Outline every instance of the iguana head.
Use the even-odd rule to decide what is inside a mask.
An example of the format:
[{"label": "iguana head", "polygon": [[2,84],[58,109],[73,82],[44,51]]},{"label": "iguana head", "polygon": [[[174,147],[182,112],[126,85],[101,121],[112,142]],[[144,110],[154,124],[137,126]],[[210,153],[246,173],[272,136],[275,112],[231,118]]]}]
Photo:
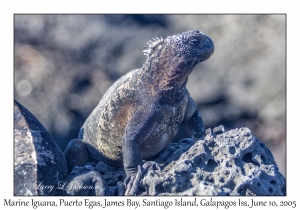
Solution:
[{"label": "iguana head", "polygon": [[189,58],[195,59],[199,62],[198,63],[206,60],[213,54],[214,50],[214,45],[211,39],[206,35],[199,31],[195,31],[191,30],[190,31],[184,32],[180,34],[172,36],[167,38],[168,39],[170,43],[174,43],[176,51],[178,57],[183,56],[185,60],[189,60]]},{"label": "iguana head", "polygon": [[174,86],[175,83],[181,84],[183,80],[186,81],[188,76],[192,71],[197,64],[208,59],[212,55],[214,51],[214,45],[211,39],[206,35],[199,31],[194,30],[190,30],[176,35],[167,37],[166,39],[158,38],[154,38],[153,41],[149,41],[145,47],[146,48],[143,52],[148,56],[147,63],[151,66],[149,70],[161,78],[159,80],[163,86]]}]

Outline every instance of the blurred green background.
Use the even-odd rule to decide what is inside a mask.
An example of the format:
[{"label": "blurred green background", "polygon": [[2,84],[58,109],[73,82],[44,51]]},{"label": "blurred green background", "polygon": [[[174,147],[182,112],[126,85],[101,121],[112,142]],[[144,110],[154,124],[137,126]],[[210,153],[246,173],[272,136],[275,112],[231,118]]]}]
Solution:
[{"label": "blurred green background", "polygon": [[[227,130],[234,128],[249,127],[254,135],[267,144],[273,154],[281,172],[285,176],[286,152],[285,144],[286,140],[286,15],[138,15],[121,14],[113,15],[33,15],[15,14],[14,19],[14,97],[37,117],[63,150],[69,141],[76,137],[80,128],[84,121],[95,107],[109,86],[121,76],[133,69],[141,67],[147,58],[142,52],[145,43],[154,37],[165,37],[189,30],[199,30],[211,37],[215,44],[215,52],[210,59],[198,65],[190,76],[187,87],[192,97],[198,106],[206,126],[211,128],[223,124]],[[176,137],[177,140],[188,136],[182,125]]]}]

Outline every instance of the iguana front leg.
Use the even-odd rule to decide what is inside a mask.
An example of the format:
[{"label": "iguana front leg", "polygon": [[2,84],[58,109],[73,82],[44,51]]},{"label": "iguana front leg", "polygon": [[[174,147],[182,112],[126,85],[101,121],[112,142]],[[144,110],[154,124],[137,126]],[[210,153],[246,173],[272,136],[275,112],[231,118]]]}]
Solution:
[{"label": "iguana front leg", "polygon": [[184,118],[184,123],[187,131],[193,140],[198,140],[205,135],[205,126],[199,111],[198,108],[194,102],[192,98],[189,97],[188,106],[188,108]]},{"label": "iguana front leg", "polygon": [[[122,140],[122,154],[124,170],[127,176],[124,182],[125,186],[125,195],[132,195],[136,194],[139,182],[143,174],[141,166],[142,162],[140,147],[143,142],[149,137],[153,131],[154,127],[157,125],[159,117],[159,112],[154,104],[146,106],[139,107],[127,125]],[[138,166],[140,168],[138,171]]]}]

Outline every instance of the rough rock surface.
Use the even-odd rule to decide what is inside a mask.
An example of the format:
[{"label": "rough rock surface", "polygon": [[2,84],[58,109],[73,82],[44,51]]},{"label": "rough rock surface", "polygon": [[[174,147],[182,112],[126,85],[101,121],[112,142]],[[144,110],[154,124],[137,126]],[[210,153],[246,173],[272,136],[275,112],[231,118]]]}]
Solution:
[{"label": "rough rock surface", "polygon": [[[214,133],[211,129],[207,130],[204,140],[196,141],[189,139],[184,139],[176,143],[173,143],[156,157],[143,163],[152,166],[148,169],[143,171],[144,176],[140,183],[138,195],[285,195],[285,179],[280,172],[269,149],[262,142],[252,135],[248,128],[233,129],[223,133],[221,128],[216,128]],[[100,161],[98,164],[89,162],[84,166],[87,170],[99,172],[109,187],[111,195],[117,195],[117,183],[125,178],[124,169],[111,167]],[[72,174],[76,173],[80,167],[75,167]]]},{"label": "rough rock surface", "polygon": [[241,195],[285,195],[285,180],[278,168],[270,151],[263,143],[253,136],[248,128],[239,128],[218,135],[210,131],[202,141],[193,142],[190,138],[182,140],[178,143],[174,143],[160,155],[156,161],[161,165],[162,171],[148,171],[143,181],[143,185],[149,189],[149,195],[156,195],[166,192],[176,194],[189,190],[196,194],[197,189],[189,189],[199,185],[203,180],[214,184],[221,189],[228,188],[234,193],[238,193]]},{"label": "rough rock surface", "polygon": [[[180,193],[176,193],[176,195],[189,196],[201,196],[205,195],[210,196],[221,195],[219,196],[237,195],[241,195],[237,193],[233,193],[229,188],[222,188],[212,183],[204,181],[200,181],[199,184],[194,187],[188,189]],[[158,195],[163,195],[170,196],[175,194],[173,193],[162,193]]]},{"label": "rough rock surface", "polygon": [[14,195],[55,195],[56,188],[55,187],[59,181],[63,180],[67,177],[68,173],[66,162],[63,153],[46,130],[40,123],[27,109],[17,102],[15,100],[14,107]]}]

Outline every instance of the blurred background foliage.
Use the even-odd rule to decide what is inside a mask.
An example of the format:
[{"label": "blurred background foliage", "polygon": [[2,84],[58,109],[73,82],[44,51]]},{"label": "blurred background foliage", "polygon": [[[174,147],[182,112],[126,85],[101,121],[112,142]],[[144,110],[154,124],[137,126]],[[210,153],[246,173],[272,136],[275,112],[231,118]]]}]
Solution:
[{"label": "blurred background foliage", "polygon": [[[286,133],[286,15],[138,15],[121,14],[113,15],[14,15],[14,97],[37,117],[63,150],[71,139],[76,138],[79,130],[84,121],[95,107],[109,86],[121,76],[133,69],[141,67],[146,59],[142,52],[145,43],[154,37],[165,37],[193,29],[201,31],[211,37],[215,44],[215,52],[210,59],[198,65],[190,76],[187,87],[192,97],[198,106],[207,128],[211,128],[223,124],[227,130],[242,127],[249,127],[255,136],[267,144],[273,154],[281,172],[285,175],[286,153],[285,149]],[[177,140],[188,136],[182,125],[176,137]]]}]

